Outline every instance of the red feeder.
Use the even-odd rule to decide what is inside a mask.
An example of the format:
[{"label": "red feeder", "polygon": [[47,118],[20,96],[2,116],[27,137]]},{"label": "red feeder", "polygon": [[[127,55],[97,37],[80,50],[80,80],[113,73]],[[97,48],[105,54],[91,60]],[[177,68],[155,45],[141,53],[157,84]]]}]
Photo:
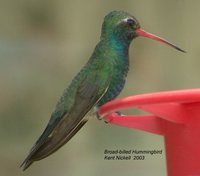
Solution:
[{"label": "red feeder", "polygon": [[[132,96],[126,98],[114,100],[103,105],[99,110],[99,114],[104,117],[104,119],[110,123],[115,124],[126,127],[138,129],[156,134],[163,135],[165,139],[165,141],[167,160],[168,176],[200,176],[200,89],[189,89],[187,90],[169,91],[165,92],[144,94],[140,95]],[[131,107],[140,109],[150,113],[150,115],[136,116],[119,115],[114,112],[124,109],[130,108]]]}]

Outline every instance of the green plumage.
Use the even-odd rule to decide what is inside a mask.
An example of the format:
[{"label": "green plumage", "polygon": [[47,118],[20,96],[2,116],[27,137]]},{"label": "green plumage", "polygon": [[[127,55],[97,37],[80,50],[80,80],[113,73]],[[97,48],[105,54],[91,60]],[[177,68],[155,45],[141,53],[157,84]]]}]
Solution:
[{"label": "green plumage", "polygon": [[100,41],[97,45],[92,55],[87,63],[72,81],[69,86],[64,92],[56,106],[55,110],[52,114],[49,122],[45,130],[32,148],[28,156],[22,164],[24,166],[24,170],[28,167],[35,161],[42,159],[46,157],[54,152],[71,139],[82,126],[86,123],[87,119],[84,118],[87,113],[95,106],[99,106],[115,98],[120,93],[124,86],[129,66],[128,53],[128,49],[132,39],[137,36],[134,30],[139,25],[136,19],[132,16],[125,12],[119,11],[113,11],[106,16],[103,23],[101,37]]}]

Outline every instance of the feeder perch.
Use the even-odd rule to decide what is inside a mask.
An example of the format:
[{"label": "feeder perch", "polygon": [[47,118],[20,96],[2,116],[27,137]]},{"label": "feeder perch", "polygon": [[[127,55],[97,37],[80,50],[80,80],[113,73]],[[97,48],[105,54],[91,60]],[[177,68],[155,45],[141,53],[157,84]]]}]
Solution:
[{"label": "feeder perch", "polygon": [[[200,176],[200,89],[189,89],[185,90],[169,91],[164,92],[152,93],[137,95],[121,99],[117,99],[107,103],[99,109],[99,114],[109,123],[127,127],[141,130],[164,136],[165,142],[166,151],[167,165],[168,176]],[[120,115],[114,112],[129,108],[136,108],[144,111],[149,113],[149,115]]]}]

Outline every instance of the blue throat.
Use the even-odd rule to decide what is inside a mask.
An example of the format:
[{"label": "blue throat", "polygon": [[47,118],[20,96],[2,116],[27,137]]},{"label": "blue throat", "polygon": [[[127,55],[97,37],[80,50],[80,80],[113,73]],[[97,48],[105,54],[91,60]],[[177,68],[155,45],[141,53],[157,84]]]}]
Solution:
[{"label": "blue throat", "polygon": [[110,55],[115,55],[115,57],[113,59],[112,57],[113,65],[112,77],[110,85],[106,93],[103,97],[98,103],[98,106],[100,106],[113,99],[117,97],[120,93],[124,87],[126,78],[129,68],[129,60],[128,51],[130,43],[120,41],[120,42],[114,39],[110,40],[109,41],[109,49],[112,54]]}]

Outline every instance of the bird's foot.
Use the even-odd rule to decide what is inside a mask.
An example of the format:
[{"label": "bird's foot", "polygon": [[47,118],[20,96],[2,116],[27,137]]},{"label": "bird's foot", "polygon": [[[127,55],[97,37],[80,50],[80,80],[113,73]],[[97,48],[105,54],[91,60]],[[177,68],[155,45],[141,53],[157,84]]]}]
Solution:
[{"label": "bird's foot", "polygon": [[[94,107],[93,112],[96,116],[98,120],[104,120],[105,123],[109,123],[110,120],[105,118],[105,117],[100,115],[98,110],[100,109],[98,107]],[[120,111],[117,111],[112,113],[114,115],[123,116],[121,112]]]},{"label": "bird's foot", "polygon": [[94,107],[92,111],[92,114],[97,117],[98,120],[102,120],[103,118],[99,113],[99,108],[98,107]]},{"label": "bird's foot", "polygon": [[117,111],[113,113],[116,114],[120,116],[124,116],[123,115],[120,111]]},{"label": "bird's foot", "polygon": [[[115,116],[115,115],[119,116],[123,116],[123,114],[119,111],[115,111],[117,112],[113,112],[112,115]],[[107,123],[109,123],[111,120],[112,119],[108,119],[104,118],[104,122]]]},{"label": "bird's foot", "polygon": [[100,120],[104,119],[103,116],[102,117],[99,113],[99,111],[97,111],[96,114],[97,119]]}]

